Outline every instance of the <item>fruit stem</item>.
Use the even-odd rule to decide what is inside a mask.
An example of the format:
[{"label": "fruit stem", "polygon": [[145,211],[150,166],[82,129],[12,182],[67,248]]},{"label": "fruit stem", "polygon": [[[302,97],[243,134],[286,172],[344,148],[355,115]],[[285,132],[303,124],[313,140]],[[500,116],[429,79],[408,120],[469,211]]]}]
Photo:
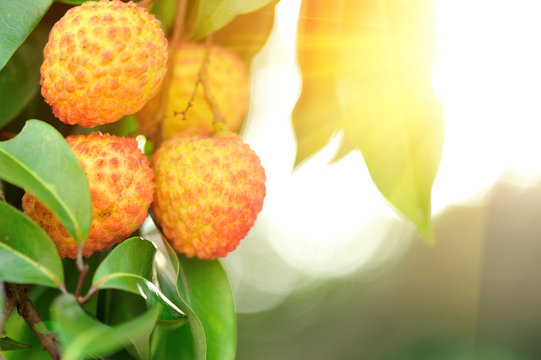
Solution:
[{"label": "fruit stem", "polygon": [[75,293],[74,294],[75,298],[81,303],[80,299],[80,295],[82,288],[83,283],[89,268],[88,264],[83,264],[83,268],[81,269],[79,269],[79,277]]},{"label": "fruit stem", "polygon": [[152,139],[157,146],[161,141],[161,132],[163,120],[165,118],[168,99],[168,96],[172,81],[176,55],[176,50],[180,45],[181,39],[184,29],[184,22],[187,6],[187,0],[178,0],[174,23],[173,26],[173,30],[169,44],[168,51],[167,72],[160,91],[158,108],[155,115],[155,121],[157,124]]},{"label": "fruit stem", "polygon": [[205,42],[205,54],[206,60],[204,61],[204,65],[202,69],[202,76],[201,83],[202,83],[207,101],[213,113],[214,117],[213,123],[225,123],[225,120],[220,111],[216,101],[212,93],[208,79],[208,66],[212,44],[213,39],[213,35],[211,34],[206,37]]},{"label": "fruit stem", "polygon": [[77,299],[80,305],[82,305],[87,302],[98,289],[97,287],[93,286],[91,286],[91,287],[85,296],[81,298],[78,297]]},{"label": "fruit stem", "polygon": [[84,265],[83,256],[83,244],[80,240],[78,243],[76,257],[76,264],[77,268],[79,271],[80,272],[84,271],[85,263]]},{"label": "fruit stem", "polygon": [[183,116],[183,120],[187,120],[187,113],[192,106],[200,83],[203,87],[206,100],[213,113],[214,117],[213,123],[225,123],[225,120],[221,114],[218,106],[210,88],[210,85],[208,79],[208,69],[212,47],[213,36],[210,33],[205,40],[205,49],[204,54],[198,74],[198,77],[193,90],[189,101],[185,109],[179,112],[175,111],[174,116],[181,114]]}]

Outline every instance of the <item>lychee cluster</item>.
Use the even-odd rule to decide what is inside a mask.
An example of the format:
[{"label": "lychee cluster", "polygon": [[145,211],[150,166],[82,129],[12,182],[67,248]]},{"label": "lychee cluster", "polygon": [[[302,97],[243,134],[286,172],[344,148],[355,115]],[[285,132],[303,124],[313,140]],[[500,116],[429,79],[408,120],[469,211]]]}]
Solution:
[{"label": "lychee cluster", "polygon": [[[84,245],[83,256],[89,256],[96,251],[101,251],[125,239],[140,226],[147,216],[149,207],[152,201],[154,188],[153,174],[146,156],[141,152],[135,139],[127,137],[120,137],[97,132],[86,135],[76,135],[67,137],[66,141],[79,161],[87,178],[91,195],[93,212],[90,233]],[[25,213],[40,225],[48,234],[55,244],[61,257],[76,258],[77,245],[64,227],[54,215],[40,202],[32,194],[26,193],[23,197],[22,205]]]},{"label": "lychee cluster", "polygon": [[[91,195],[93,212],[89,238],[84,242],[83,255],[89,256],[96,251],[101,251],[123,240],[139,227],[146,217],[151,202],[156,220],[176,251],[204,259],[212,259],[225,256],[247,235],[262,207],[265,194],[265,172],[257,155],[238,135],[231,131],[239,128],[248,103],[248,87],[246,66],[235,53],[224,48],[183,41],[176,51],[171,86],[166,89],[166,115],[162,125],[164,142],[157,148],[151,166],[134,139],[93,132],[88,135],[69,136],[66,140],[80,163],[87,177]],[[71,8],[54,26],[45,49],[41,75],[42,95],[61,121],[86,127],[113,122],[142,108],[159,90],[166,71],[167,43],[158,20],[131,1],[103,0]],[[23,210],[46,231],[57,246],[60,256],[76,258],[77,245],[57,218],[28,192],[23,198]],[[155,117],[164,96],[155,96],[138,115],[142,119]],[[215,118],[215,106],[219,108],[226,122]],[[201,86],[201,69],[205,70],[205,86]],[[208,91],[213,91],[211,103]]]},{"label": "lychee cluster", "polygon": [[166,73],[167,51],[167,43],[159,21],[145,9],[132,2],[125,3],[119,0],[102,0],[98,2],[89,1],[72,8],[55,24],[50,32],[48,42],[44,49],[44,61],[41,67],[41,76],[42,94],[46,102],[50,104],[56,117],[68,124],[78,124],[86,128],[116,121],[125,115],[134,113],[141,109],[148,100],[157,93]]}]

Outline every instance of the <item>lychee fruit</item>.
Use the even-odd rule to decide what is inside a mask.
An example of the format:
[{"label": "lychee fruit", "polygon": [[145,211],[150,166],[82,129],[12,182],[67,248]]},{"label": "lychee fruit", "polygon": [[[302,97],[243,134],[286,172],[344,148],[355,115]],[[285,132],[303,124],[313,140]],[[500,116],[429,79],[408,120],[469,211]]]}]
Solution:
[{"label": "lychee fruit", "polygon": [[119,0],[102,0],[98,2],[89,1],[70,9],[50,30],[48,42],[43,51],[44,59],[41,69],[41,93],[47,103],[51,106],[54,113],[62,122],[87,127],[114,122],[124,116],[139,111],[158,91],[166,72],[167,55],[167,41],[157,19],[145,9],[130,1],[126,3]]},{"label": "lychee fruit", "polygon": [[[214,115],[206,98],[203,86],[198,85],[194,99],[185,119],[181,113],[187,108],[198,80],[206,49],[204,43],[186,42],[181,42],[176,52],[171,84],[168,95],[165,116],[162,125],[162,139],[166,139],[181,131],[194,127],[202,129],[210,134],[213,130]],[[228,126],[233,131],[237,131],[240,127],[248,105],[249,95],[248,72],[246,63],[232,50],[216,45],[212,45],[209,50],[208,64],[206,70],[209,87],[218,107]],[[137,115],[140,124],[143,129],[145,124],[154,122],[160,99],[160,95],[150,100],[147,104]]]},{"label": "lychee fruit", "polygon": [[197,256],[202,259],[212,259],[225,256],[236,248],[239,243],[248,233],[261,210],[266,192],[265,181],[265,172],[256,153],[237,135],[225,129],[225,125],[219,126],[215,134],[208,135],[180,133],[161,144],[150,162],[155,174],[155,193],[152,207],[155,217],[165,236],[177,252],[185,254],[189,257]]},{"label": "lychee fruit", "polygon": [[[89,236],[84,244],[83,255],[88,257],[96,251],[102,251],[125,239],[140,226],[147,216],[149,207],[152,201],[154,188],[153,179],[153,173],[146,156],[141,152],[135,139],[127,137],[121,137],[95,132],[88,135],[75,135],[67,137],[66,140],[80,163],[87,177],[92,201],[92,221]],[[56,217],[40,202],[27,191],[23,197],[22,204],[24,212],[41,226],[48,234],[55,244],[61,257],[76,258],[77,244]]]}]

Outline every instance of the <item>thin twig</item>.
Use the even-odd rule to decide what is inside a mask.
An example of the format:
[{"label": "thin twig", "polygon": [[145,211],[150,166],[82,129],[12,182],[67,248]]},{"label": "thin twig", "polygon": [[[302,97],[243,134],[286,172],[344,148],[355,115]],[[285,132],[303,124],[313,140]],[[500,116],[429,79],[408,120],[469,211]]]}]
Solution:
[{"label": "thin twig", "polygon": [[171,86],[175,64],[176,54],[179,47],[184,29],[184,23],[187,6],[187,0],[177,0],[177,6],[171,39],[169,39],[167,69],[167,73],[163,81],[159,96],[157,109],[152,120],[148,121],[145,125],[138,130],[138,132],[146,133],[148,129],[152,131],[148,134],[157,146],[161,141],[161,133],[163,120],[165,120],[169,92]]},{"label": "thin twig", "polygon": [[187,120],[187,114],[189,110],[193,105],[193,102],[195,98],[199,84],[202,82],[201,73],[200,71],[198,77],[198,78],[195,84],[190,98],[185,109],[182,111],[175,111],[173,112],[173,116],[183,115],[182,116],[182,120]]},{"label": "thin twig", "polygon": [[89,268],[88,264],[84,264],[82,270],[79,270],[79,277],[75,293],[74,294],[75,298],[81,303],[80,299],[80,295],[82,288],[83,283],[86,275],[89,269]]},{"label": "thin twig", "polygon": [[93,295],[98,289],[97,287],[93,286],[91,286],[91,287],[85,296],[81,298],[79,302],[81,305],[87,302]]},{"label": "thin twig", "polygon": [[187,113],[193,105],[198,88],[200,84],[202,85],[206,100],[213,113],[214,118],[213,123],[225,122],[225,120],[221,113],[211,90],[208,78],[208,69],[210,61],[210,56],[212,48],[213,35],[211,34],[206,37],[205,44],[205,50],[201,65],[195,85],[189,101],[186,107],[183,111],[175,111],[173,116],[182,115],[183,120],[187,120]]},{"label": "thin twig", "polygon": [[[202,58],[201,63],[196,82],[193,89],[191,96],[187,104],[186,108],[182,111],[175,111],[173,115],[175,116],[182,115],[183,120],[187,120],[187,114],[190,109],[193,105],[197,92],[199,85],[202,84],[204,89],[205,88],[203,84],[206,80],[206,75],[208,67],[210,57],[211,45],[209,45],[209,41],[207,41],[206,44],[204,53]],[[207,40],[210,38],[210,34],[207,38]]]},{"label": "thin twig", "polygon": [[6,283],[5,286],[7,298],[11,298],[18,311],[19,315],[24,319],[38,338],[43,347],[50,355],[55,360],[59,360],[61,352],[58,342],[55,336],[47,330],[28,295],[25,285]]},{"label": "thin twig", "polygon": [[[208,61],[204,68],[202,82],[205,94],[206,99],[213,113],[214,117],[213,123],[225,123],[225,120],[220,111],[216,101],[212,93],[208,79]],[[206,39],[205,43],[207,56],[209,56],[210,51],[212,44],[213,37],[211,33]]]}]

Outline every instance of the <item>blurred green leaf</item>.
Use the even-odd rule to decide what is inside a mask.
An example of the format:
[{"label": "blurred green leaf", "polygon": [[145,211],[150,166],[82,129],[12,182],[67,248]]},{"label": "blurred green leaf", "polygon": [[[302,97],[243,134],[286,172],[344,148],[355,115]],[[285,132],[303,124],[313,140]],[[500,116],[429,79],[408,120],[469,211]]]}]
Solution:
[{"label": "blurred green leaf", "polygon": [[100,289],[105,289],[110,288],[123,290],[137,294],[141,294],[140,285],[146,281],[151,281],[152,277],[153,261],[156,249],[153,243],[139,237],[134,237],[123,241],[117,245],[99,266],[96,271],[93,278],[92,285]]},{"label": "blurred green leaf", "polygon": [[273,0],[200,0],[194,5],[196,10],[188,12],[193,19],[188,19],[188,23],[193,25],[193,31],[191,35],[191,39],[199,39],[204,37],[209,34],[214,32],[226,25],[238,15],[249,13],[261,8]]},{"label": "blurred green leaf", "polygon": [[157,19],[161,21],[162,28],[167,35],[174,22],[177,7],[177,0],[159,0],[161,1],[154,2],[148,10],[155,15]]},{"label": "blurred green leaf", "polygon": [[28,0],[22,1],[0,0],[0,17],[2,25],[0,27],[0,55],[0,70],[4,67],[12,55],[23,42],[39,22],[46,12],[52,3],[52,0]]},{"label": "blurred green leaf", "polygon": [[63,270],[61,261],[55,246],[46,233],[35,223],[21,212],[5,202],[0,202],[0,280],[18,283],[36,284],[55,287],[63,286]]},{"label": "blurred green leaf", "polygon": [[2,95],[0,98],[0,127],[11,121],[29,102],[35,95],[39,87],[40,74],[39,69],[42,58],[42,49],[40,41],[30,39],[23,43],[13,55],[9,62],[0,71],[0,92]]},{"label": "blurred green leaf", "polygon": [[4,337],[0,338],[0,351],[26,350],[32,347],[28,344],[23,343],[10,338],[6,336],[7,337]]},{"label": "blurred green leaf", "polygon": [[267,41],[269,35],[272,29],[274,21],[274,8],[277,1],[272,1],[265,6],[255,11],[237,16],[233,20],[213,34],[213,39],[214,43],[228,48],[234,51],[242,57],[247,65],[249,65],[254,55],[258,53]]},{"label": "blurred green leaf", "polygon": [[28,120],[20,134],[13,139],[0,143],[0,178],[25,189],[42,201],[59,219],[73,238],[84,242],[88,235],[92,217],[92,204],[87,179],[80,164],[61,134],[51,126],[38,120]]},{"label": "blurred green leaf", "polygon": [[431,74],[437,51],[435,17],[431,0],[417,0],[406,3],[398,0],[371,2],[345,0],[338,2],[305,1],[302,6],[299,24],[298,45],[299,61],[303,78],[302,93],[292,115],[298,144],[296,164],[298,164],[325,146],[334,133],[343,133],[343,141],[336,158],[341,158],[354,149],[360,150],[373,180],[380,191],[396,210],[412,222],[428,241],[434,240],[430,224],[431,208],[431,189],[441,159],[443,143],[443,115],[442,104],[431,88]]},{"label": "blurred green leaf", "polygon": [[60,342],[63,348],[63,360],[78,360],[107,355],[113,353],[130,344],[132,340],[148,333],[149,329],[153,328],[156,322],[160,309],[159,305],[151,309],[141,316],[133,320],[114,327],[107,326],[86,314],[81,308],[74,297],[69,294],[63,294],[54,301],[52,309],[52,316],[54,320],[58,325],[57,334],[58,332]]},{"label": "blurred green leaf", "polygon": [[154,240],[158,247],[158,252],[157,256],[160,257],[157,262],[157,273],[160,287],[166,296],[178,305],[183,312],[187,315],[189,327],[183,326],[181,328],[164,332],[157,329],[157,336],[153,338],[153,358],[158,359],[167,360],[170,353],[174,353],[178,359],[190,359],[203,360],[207,359],[207,349],[205,332],[202,323],[185,299],[179,290],[178,282],[184,282],[185,278],[180,275],[180,265],[177,257],[170,245],[159,236]]}]

